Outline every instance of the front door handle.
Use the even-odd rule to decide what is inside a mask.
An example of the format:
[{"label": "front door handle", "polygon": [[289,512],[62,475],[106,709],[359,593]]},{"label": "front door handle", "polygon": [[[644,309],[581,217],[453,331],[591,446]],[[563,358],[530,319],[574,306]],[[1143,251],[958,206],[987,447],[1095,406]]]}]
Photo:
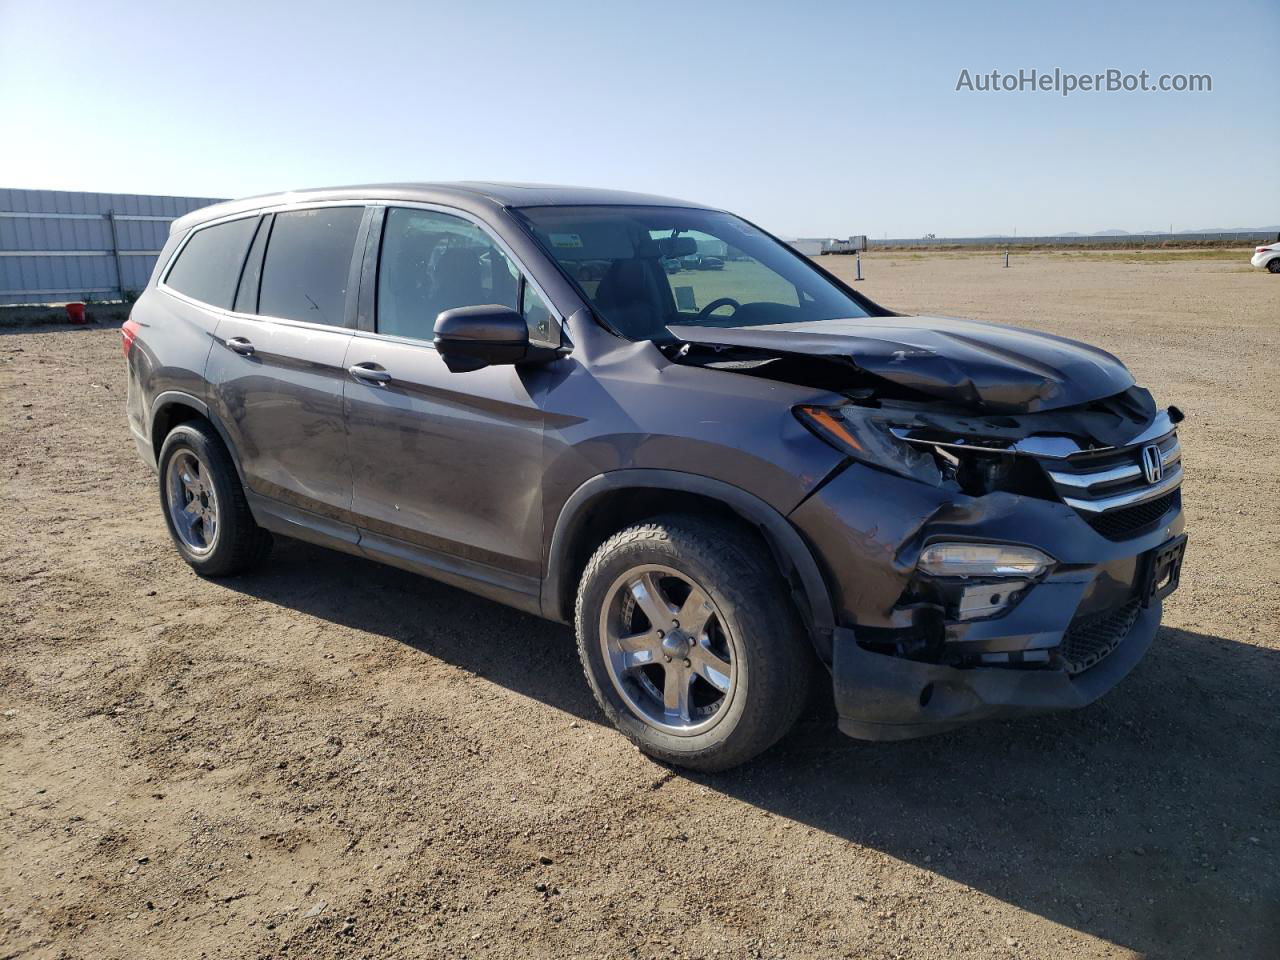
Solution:
[{"label": "front door handle", "polygon": [[378,383],[386,383],[392,379],[390,373],[376,364],[366,362],[353,365],[348,368],[348,373],[355,379]]},{"label": "front door handle", "polygon": [[252,355],[255,351],[253,344],[247,339],[243,337],[233,337],[225,341],[226,346],[234,352],[241,355],[246,356]]}]

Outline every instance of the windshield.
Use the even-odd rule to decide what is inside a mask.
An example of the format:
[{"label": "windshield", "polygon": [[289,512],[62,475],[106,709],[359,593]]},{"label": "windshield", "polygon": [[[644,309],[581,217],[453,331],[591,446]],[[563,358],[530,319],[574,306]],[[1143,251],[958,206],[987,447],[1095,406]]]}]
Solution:
[{"label": "windshield", "polygon": [[870,308],[791,250],[739,218],[718,211],[650,206],[584,206],[580,207],[530,207],[517,211],[540,243],[574,281],[599,314],[618,334],[633,340],[673,341],[668,325],[688,324],[729,327],[805,322],[868,316]]}]

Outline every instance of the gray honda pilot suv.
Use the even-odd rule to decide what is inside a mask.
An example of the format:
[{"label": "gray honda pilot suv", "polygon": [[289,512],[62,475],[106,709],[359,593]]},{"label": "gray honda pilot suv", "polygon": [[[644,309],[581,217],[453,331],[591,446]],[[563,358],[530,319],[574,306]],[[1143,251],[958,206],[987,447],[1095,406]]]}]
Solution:
[{"label": "gray honda pilot suv", "polygon": [[747,760],[783,737],[802,709],[815,676],[829,677],[842,731],[867,740],[910,738],[973,720],[1085,706],[1122,680],[1154,640],[1164,597],[1177,586],[1184,546],[1177,408],[1160,409],[1113,355],[1068,339],[990,323],[897,314],[870,301],[753,224],[716,208],[623,192],[491,183],[388,185],[298,192],[220,204],[180,218],[123,330],[129,375],[128,419],[142,456],[157,469],[164,518],[181,556],[202,576],[236,575],[264,559],[276,533],[400,566],[544,617],[574,623],[584,674],[608,719],[650,755],[694,769],[720,770]]}]

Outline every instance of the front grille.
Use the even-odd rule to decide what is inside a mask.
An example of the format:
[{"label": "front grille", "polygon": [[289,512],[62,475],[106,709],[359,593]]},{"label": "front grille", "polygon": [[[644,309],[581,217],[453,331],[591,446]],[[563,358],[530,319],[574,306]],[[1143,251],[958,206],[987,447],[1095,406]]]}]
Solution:
[{"label": "front grille", "polygon": [[[1154,441],[1121,448],[1079,453],[1057,458],[1042,457],[1040,462],[1059,497],[1091,523],[1098,532],[1112,539],[1121,539],[1155,522],[1175,504],[1182,478],[1181,451],[1176,432],[1171,431]],[[1149,480],[1144,464],[1144,454],[1148,446],[1156,447],[1152,453],[1159,461],[1154,482]]]},{"label": "front grille", "polygon": [[1069,675],[1076,675],[1095,665],[1114,650],[1128,634],[1136,621],[1140,611],[1140,600],[1134,599],[1120,607],[1102,613],[1076,618],[1067,629],[1058,649],[1059,660]]},{"label": "front grille", "polygon": [[1156,524],[1176,505],[1180,494],[1176,491],[1159,498],[1129,507],[1085,517],[1092,528],[1106,538],[1113,540],[1123,540]]}]

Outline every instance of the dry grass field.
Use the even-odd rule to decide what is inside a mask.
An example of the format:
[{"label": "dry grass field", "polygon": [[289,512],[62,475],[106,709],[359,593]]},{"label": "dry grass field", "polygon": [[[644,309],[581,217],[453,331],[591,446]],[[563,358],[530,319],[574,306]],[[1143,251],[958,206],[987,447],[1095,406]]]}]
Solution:
[{"label": "dry grass field", "polygon": [[[1182,583],[1149,656],[1117,690],[1081,713],[978,726],[923,741],[876,745],[843,739],[819,716],[754,764],[722,776],[687,776],[648,761],[602,723],[580,673],[570,631],[423,579],[297,543],[281,542],[265,572],[221,583],[195,578],[168,543],[152,477],[136,456],[122,414],[124,377],[117,330],[51,326],[0,329],[0,958],[593,958],[1280,957],[1280,281],[1239,259],[1016,254],[1006,270],[999,256],[868,256],[862,290],[896,309],[1008,321],[1091,341],[1121,356],[1161,402],[1183,407],[1189,549]],[[851,257],[821,263],[851,277]]]}]

